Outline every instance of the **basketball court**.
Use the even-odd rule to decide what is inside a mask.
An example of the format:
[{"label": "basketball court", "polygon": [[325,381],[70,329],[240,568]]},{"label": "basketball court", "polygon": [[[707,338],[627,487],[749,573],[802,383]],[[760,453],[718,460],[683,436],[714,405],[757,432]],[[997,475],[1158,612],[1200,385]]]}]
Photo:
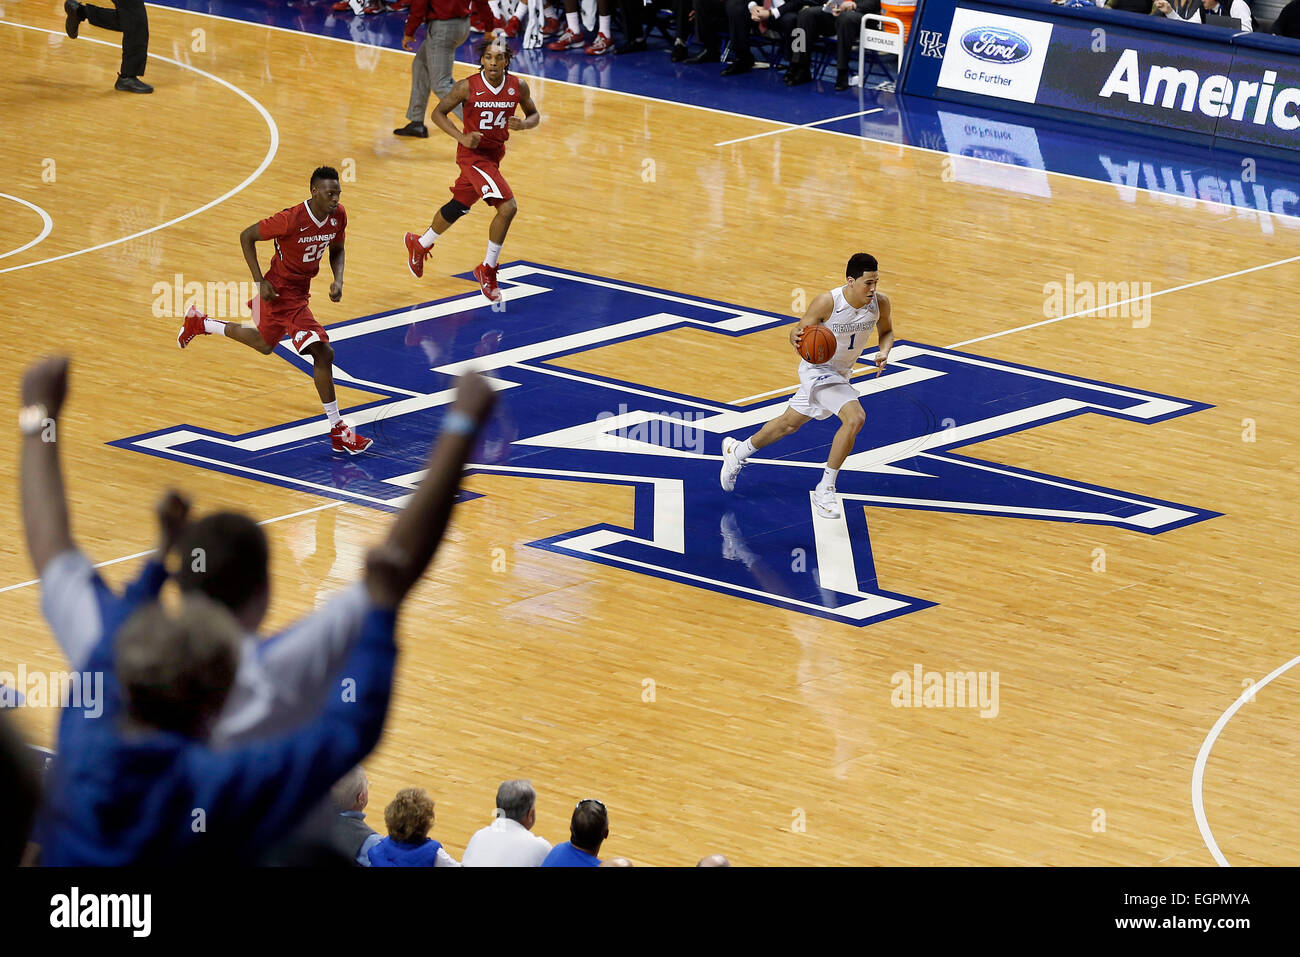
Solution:
[{"label": "basketball court", "polygon": [[[879,134],[914,121],[892,94],[806,90],[784,121],[756,102],[777,78],[740,77],[715,101],[620,89],[622,59],[550,54],[544,78],[519,57],[543,122],[511,137],[503,167],[521,207],[502,252],[504,308],[492,308],[469,275],[485,247],[488,215],[479,205],[440,240],[420,282],[406,272],[402,233],[425,228],[456,174],[450,139],[400,140],[411,58],[402,51],[151,4],[150,97],[113,93],[119,47],[93,28],[68,40],[59,3],[2,3],[0,190],[0,364],[14,400],[23,368],[51,352],[72,356],[72,384],[60,431],[76,539],[119,585],[153,544],[152,503],[165,486],[187,490],[199,510],[244,509],[266,524],[272,545],[274,631],[350,581],[417,479],[455,374],[473,365],[493,377],[501,398],[442,550],[400,619],[399,683],[383,741],[367,763],[375,812],[402,786],[424,786],[438,803],[433,835],[455,856],[490,817],[497,783],[526,776],[539,792],[537,833],[561,842],[575,801],[594,796],[608,805],[612,830],[602,854],[665,867],[721,852],[739,865],[1291,865],[1299,848],[1294,624],[1300,423],[1293,412],[1291,304],[1300,296],[1295,200],[1258,204],[1149,188],[1140,159],[1166,148],[1157,140],[1116,143],[1108,160],[1139,172],[1128,184],[1027,167],[989,149],[956,154]],[[247,225],[306,198],[308,174],[321,163],[340,169],[349,224],[343,301],[331,304],[319,278],[311,305],[336,347],[340,407],[377,440],[373,454],[334,462],[307,365],[282,346],[269,356],[211,338],[175,346],[187,296],[236,312],[249,279],[237,238]],[[787,326],[859,250],[876,255],[898,342],[885,375],[856,377],[868,422],[841,477],[844,519],[816,519],[808,501],[836,426],[818,422],[756,456],[730,495],[716,485],[723,436],[745,437],[780,412],[798,382]],[[0,610],[8,624],[0,671],[67,669],[42,619],[14,493],[0,519]],[[17,718],[32,742],[52,747],[56,711],[29,706]],[[0,481],[17,490],[17,443],[12,441]]]}]

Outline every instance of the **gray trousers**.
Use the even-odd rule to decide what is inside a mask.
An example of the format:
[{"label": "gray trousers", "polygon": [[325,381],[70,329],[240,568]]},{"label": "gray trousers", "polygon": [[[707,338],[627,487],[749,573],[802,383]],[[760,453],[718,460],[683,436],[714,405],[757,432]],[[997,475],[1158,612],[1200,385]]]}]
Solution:
[{"label": "gray trousers", "polygon": [[[409,121],[423,123],[427,121],[428,104],[431,92],[440,99],[448,94],[454,84],[453,69],[455,51],[469,36],[469,17],[428,21],[426,36],[415,54],[412,65],[412,79],[410,101],[406,116]],[[462,113],[459,107],[454,112],[459,117]]]}]

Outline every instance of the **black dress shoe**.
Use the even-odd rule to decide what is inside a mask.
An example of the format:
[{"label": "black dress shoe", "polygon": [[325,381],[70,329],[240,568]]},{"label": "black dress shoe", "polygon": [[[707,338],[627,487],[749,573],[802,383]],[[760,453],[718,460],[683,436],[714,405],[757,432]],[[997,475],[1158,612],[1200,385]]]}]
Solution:
[{"label": "black dress shoe", "polygon": [[155,91],[152,86],[145,83],[136,77],[119,76],[115,84],[115,90],[143,94],[150,94]]},{"label": "black dress shoe", "polygon": [[615,48],[614,53],[619,55],[637,52],[643,52],[648,50],[648,45],[645,38],[634,39],[629,40]]},{"label": "black dress shoe", "polygon": [[685,43],[675,42],[672,51],[670,59],[674,63],[678,63],[686,60],[689,55],[688,47]]},{"label": "black dress shoe", "polygon": [[714,47],[709,47],[694,56],[686,58],[683,62],[694,65],[709,63],[718,63],[721,59],[719,50]]},{"label": "black dress shoe", "polygon": [[834,87],[835,91],[843,91],[848,89],[849,85],[849,74],[848,70],[838,70]]},{"label": "black dress shoe", "polygon": [[720,76],[728,76],[741,74],[749,72],[755,67],[755,60],[751,57],[737,60],[727,65],[721,72]]},{"label": "black dress shoe", "polygon": [[792,68],[786,75],[784,81],[785,85],[790,86],[800,85],[812,82],[811,74],[809,70],[804,68]]},{"label": "black dress shoe", "polygon": [[417,121],[412,121],[405,126],[394,130],[394,135],[421,138],[428,138],[429,133],[425,124]]},{"label": "black dress shoe", "polygon": [[84,6],[76,0],[65,0],[64,7],[66,15],[65,26],[65,32],[69,38],[77,38],[80,24],[85,18]]}]

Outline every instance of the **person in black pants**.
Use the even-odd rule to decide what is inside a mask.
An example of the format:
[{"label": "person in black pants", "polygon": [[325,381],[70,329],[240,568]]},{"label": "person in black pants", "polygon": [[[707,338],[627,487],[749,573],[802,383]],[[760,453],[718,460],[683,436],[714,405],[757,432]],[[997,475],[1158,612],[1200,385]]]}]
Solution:
[{"label": "person in black pants", "polygon": [[[806,7],[816,5],[818,0],[766,0],[766,3],[753,0],[725,0],[725,12],[733,50],[732,62],[721,71],[724,76],[748,72],[754,68],[755,61],[750,49],[751,28],[756,27],[762,32],[776,31],[781,39],[781,54],[784,59],[790,56],[793,32],[797,28],[799,11]],[[705,27],[702,21],[701,30]]]},{"label": "person in black pants", "polygon": [[642,0],[619,0],[628,39],[614,50],[615,54],[626,54],[648,50],[647,16],[656,17],[654,12],[647,14],[647,6],[653,10],[661,7],[672,10],[676,35],[671,58],[674,63],[687,59],[688,52],[687,43],[692,30],[689,20],[692,8],[691,0],[656,0],[652,3],[647,3]]},{"label": "person in black pants", "polygon": [[143,0],[113,0],[114,10],[80,3],[75,0],[65,0],[64,7],[66,15],[65,30],[70,38],[77,39],[80,23],[87,20],[95,27],[123,33],[121,69],[114,88],[119,91],[146,94],[153,92],[153,87],[139,79],[145,71],[149,36],[147,14]]},{"label": "person in black pants", "polygon": [[858,41],[862,16],[867,13],[880,14],[880,0],[831,0],[823,6],[814,5],[802,9],[798,16],[798,28],[803,30],[802,51],[797,43],[792,54],[790,69],[784,78],[788,86],[811,82],[809,43],[815,38],[834,35],[837,39],[837,75],[835,88],[838,92],[847,89],[849,77],[848,62],[853,47]]}]

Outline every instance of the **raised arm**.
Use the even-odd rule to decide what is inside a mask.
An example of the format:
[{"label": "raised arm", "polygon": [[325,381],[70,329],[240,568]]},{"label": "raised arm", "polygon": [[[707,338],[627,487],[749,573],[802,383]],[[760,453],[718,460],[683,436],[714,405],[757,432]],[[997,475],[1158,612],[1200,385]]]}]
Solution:
[{"label": "raised arm", "polygon": [[487,380],[477,373],[469,373],[461,378],[452,407],[444,418],[440,437],[430,454],[424,478],[406,508],[393,523],[387,542],[406,557],[405,590],[409,589],[422,576],[441,540],[453,508],[463,470],[475,438],[487,420],[495,402],[495,395]]},{"label": "raised arm", "polygon": [[[342,591],[315,613],[261,644],[256,665],[267,680],[258,686],[273,689],[274,698],[251,696],[244,702],[226,707],[215,734],[221,741],[242,740],[275,732],[318,712],[323,698],[332,692],[338,671],[355,643],[367,603],[365,592],[357,585]],[[403,556],[397,573],[403,597],[425,571],[443,535],[455,501],[462,470],[476,436],[487,419],[495,398],[490,386],[477,373],[462,377],[454,404],[444,421],[442,434],[430,453],[425,477],[404,510],[393,523],[386,542]]]},{"label": "raised arm", "polygon": [[41,575],[51,559],[74,547],[60,461],[58,417],[67,392],[68,362],[67,357],[54,357],[32,364],[24,375],[21,390],[20,428],[22,433],[20,476],[21,509],[28,551],[37,574]]}]

